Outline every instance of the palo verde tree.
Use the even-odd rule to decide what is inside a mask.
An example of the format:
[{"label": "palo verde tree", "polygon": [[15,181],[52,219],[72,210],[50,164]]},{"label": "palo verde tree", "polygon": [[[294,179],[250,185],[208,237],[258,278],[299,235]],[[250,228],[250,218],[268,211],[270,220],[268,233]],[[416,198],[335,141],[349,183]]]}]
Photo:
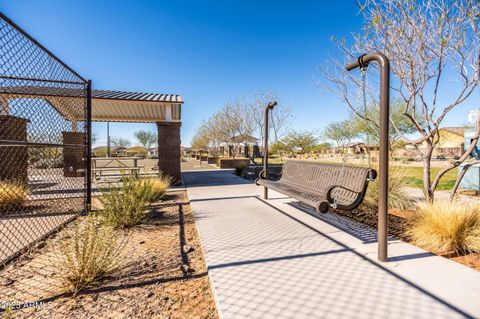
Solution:
[{"label": "palo verde tree", "polygon": [[134,134],[139,143],[148,151],[149,148],[157,142],[156,134],[152,133],[154,132],[143,130],[139,130],[141,131],[136,131]]},{"label": "palo verde tree", "polygon": [[[423,188],[426,198],[432,201],[439,182],[443,175],[466,160],[478,139],[478,134],[474,137],[472,145],[459,159],[449,163],[432,178],[430,174],[432,155],[440,140],[439,132],[446,117],[456,108],[472,96],[479,83],[479,21],[480,7],[477,0],[425,0],[421,1],[409,0],[367,0],[359,2],[360,12],[364,22],[362,30],[353,35],[353,41],[335,40],[345,57],[344,61],[333,60],[330,68],[322,70],[326,78],[331,84],[330,88],[338,94],[357,116],[376,124],[356,103],[355,94],[361,84],[360,78],[344,71],[345,61],[351,61],[363,53],[382,52],[390,59],[392,76],[391,87],[392,93],[404,103],[403,114],[414,126],[419,138],[410,141],[423,161]],[[367,90],[370,102],[378,106],[378,93],[369,86]],[[370,68],[377,67],[373,62]],[[396,126],[392,120],[391,125]]]},{"label": "palo verde tree", "polygon": [[292,153],[297,151],[302,154],[310,151],[316,146],[317,140],[313,132],[307,131],[300,132],[296,131],[291,131],[281,140],[281,144],[285,146],[284,147],[285,151]]},{"label": "palo verde tree", "polygon": [[322,136],[325,139],[333,141],[336,145],[336,146],[340,148],[344,151],[347,145],[351,143],[354,139],[358,137],[358,132],[355,128],[351,120],[345,120],[343,121],[330,123],[323,131]]},{"label": "palo verde tree", "polygon": [[[393,150],[401,138],[409,135],[415,132],[415,127],[411,120],[403,114],[404,105],[400,99],[394,99],[390,104],[390,121],[396,125],[390,125],[389,138],[391,149]],[[380,141],[378,126],[373,125],[373,123],[378,123],[380,118],[380,113],[378,108],[373,104],[369,104],[364,111],[365,117],[370,119],[373,121],[367,121],[358,116],[352,116],[351,123],[354,131],[356,131],[357,135],[362,137],[363,141],[368,144],[379,144],[379,139]]]}]

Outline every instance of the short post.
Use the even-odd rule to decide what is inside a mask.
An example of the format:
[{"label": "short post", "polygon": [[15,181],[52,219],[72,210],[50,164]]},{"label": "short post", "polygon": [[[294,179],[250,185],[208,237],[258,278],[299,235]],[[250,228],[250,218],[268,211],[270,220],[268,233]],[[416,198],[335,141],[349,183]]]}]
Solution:
[{"label": "short post", "polygon": [[[264,153],[263,168],[265,179],[268,179],[268,143],[269,137],[268,139],[269,127],[268,118],[270,110],[272,110],[277,104],[276,100],[268,104],[265,109],[264,116]],[[268,199],[268,188],[264,186],[264,199]]]},{"label": "short post", "polygon": [[347,72],[359,67],[366,68],[371,61],[377,61],[380,67],[380,121],[379,125],[380,129],[379,158],[379,191],[378,214],[378,260],[384,262],[388,261],[388,176],[389,154],[389,103],[390,81],[390,66],[388,58],[382,53],[379,52],[360,56],[357,61],[351,63],[346,66]]}]

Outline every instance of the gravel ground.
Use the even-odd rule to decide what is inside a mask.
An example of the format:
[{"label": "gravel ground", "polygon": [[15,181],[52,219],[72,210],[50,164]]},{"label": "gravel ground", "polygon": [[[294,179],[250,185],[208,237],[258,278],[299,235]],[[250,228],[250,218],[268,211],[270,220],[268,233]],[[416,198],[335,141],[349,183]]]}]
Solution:
[{"label": "gravel ground", "polygon": [[100,283],[81,292],[75,297],[62,295],[62,289],[58,282],[53,249],[57,236],[51,238],[38,250],[29,254],[0,272],[0,308],[6,303],[21,304],[28,302],[38,302],[29,308],[12,311],[13,318],[204,318],[218,318],[214,300],[200,242],[188,202],[188,198],[185,191],[169,192],[165,199],[153,208],[148,220],[133,229],[129,234],[122,265],[118,271]]}]

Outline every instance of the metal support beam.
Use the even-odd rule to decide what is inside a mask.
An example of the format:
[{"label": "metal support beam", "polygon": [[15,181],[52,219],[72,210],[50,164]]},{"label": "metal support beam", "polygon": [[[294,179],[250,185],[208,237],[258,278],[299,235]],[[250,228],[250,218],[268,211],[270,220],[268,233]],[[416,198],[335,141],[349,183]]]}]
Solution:
[{"label": "metal support beam", "polygon": [[371,61],[377,61],[380,68],[380,118],[379,122],[380,132],[379,155],[379,191],[378,214],[378,260],[384,262],[388,261],[388,176],[389,154],[389,104],[390,82],[390,64],[388,58],[382,53],[374,53],[360,56],[357,61],[351,63],[346,66],[347,72],[357,68],[366,68]]},{"label": "metal support beam", "polygon": [[[264,114],[264,158],[263,163],[264,167],[263,168],[266,180],[268,177],[268,156],[269,126],[269,113],[277,104],[276,100],[268,104],[265,109]],[[264,199],[268,199],[268,188],[264,186]]]},{"label": "metal support beam", "polygon": [[92,81],[88,79],[87,84],[86,119],[87,134],[86,139],[86,176],[85,176],[87,187],[86,210],[85,214],[86,213],[90,212],[92,200],[91,173],[92,141],[92,120],[91,122],[92,114]]}]

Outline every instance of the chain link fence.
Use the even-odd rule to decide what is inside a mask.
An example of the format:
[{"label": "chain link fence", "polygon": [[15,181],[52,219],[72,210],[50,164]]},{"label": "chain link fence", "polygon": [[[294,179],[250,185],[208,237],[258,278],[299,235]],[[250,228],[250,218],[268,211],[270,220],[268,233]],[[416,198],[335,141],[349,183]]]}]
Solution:
[{"label": "chain link fence", "polygon": [[63,225],[86,211],[88,195],[88,142],[89,129],[88,112],[90,87],[88,82],[71,69],[9,19],[0,13],[0,300],[4,300],[7,290],[13,290],[12,285],[2,274],[13,260]]}]

